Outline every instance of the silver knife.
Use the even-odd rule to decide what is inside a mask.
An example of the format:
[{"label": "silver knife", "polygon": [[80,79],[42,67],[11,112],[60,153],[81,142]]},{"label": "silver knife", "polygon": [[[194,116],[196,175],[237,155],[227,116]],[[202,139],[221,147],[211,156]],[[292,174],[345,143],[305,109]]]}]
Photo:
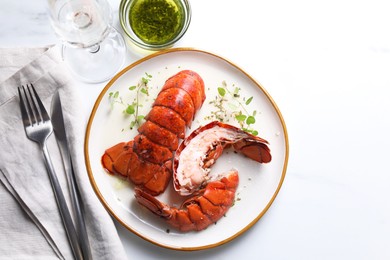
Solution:
[{"label": "silver knife", "polygon": [[62,111],[62,107],[59,92],[57,91],[54,95],[52,101],[51,114],[51,118],[56,139],[60,150],[69,184],[72,203],[74,210],[74,215],[79,242],[85,260],[86,259],[92,259],[92,256],[87,232],[86,227],[84,220],[83,213],[83,207],[78,186],[75,180],[75,173],[73,168],[72,159],[66,133],[64,120]]}]

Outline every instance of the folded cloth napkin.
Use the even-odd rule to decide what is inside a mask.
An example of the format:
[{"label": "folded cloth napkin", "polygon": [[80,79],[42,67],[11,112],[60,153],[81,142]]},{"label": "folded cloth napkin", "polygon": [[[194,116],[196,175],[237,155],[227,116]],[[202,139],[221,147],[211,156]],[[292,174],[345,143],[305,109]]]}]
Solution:
[{"label": "folded cloth napkin", "polygon": [[[68,75],[68,71],[61,60],[59,46],[51,46],[43,48],[23,49],[0,49],[0,181],[0,197],[1,201],[0,220],[0,259],[73,259],[73,255],[63,226],[45,166],[43,156],[37,143],[33,142],[26,137],[21,117],[17,87],[32,82],[49,113],[53,94],[59,89],[66,124],[68,137],[78,185],[84,206],[86,224],[92,251],[93,259],[127,259],[124,250],[112,220],[107,212],[97,198],[90,184],[84,163],[83,150],[83,145],[86,122],[79,112],[81,99],[77,92],[77,84]],[[70,195],[60,153],[53,132],[48,141],[48,148],[59,180],[65,196],[70,207]]]}]

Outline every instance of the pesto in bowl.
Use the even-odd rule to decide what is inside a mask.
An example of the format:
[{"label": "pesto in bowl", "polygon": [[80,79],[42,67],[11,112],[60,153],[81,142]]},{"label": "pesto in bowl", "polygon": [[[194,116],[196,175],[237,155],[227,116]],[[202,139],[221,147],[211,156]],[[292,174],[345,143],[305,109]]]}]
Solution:
[{"label": "pesto in bowl", "polygon": [[154,50],[169,48],[183,36],[189,26],[191,15],[189,3],[185,0],[122,0],[120,6],[120,19],[121,25],[124,31],[133,43],[145,49]]}]

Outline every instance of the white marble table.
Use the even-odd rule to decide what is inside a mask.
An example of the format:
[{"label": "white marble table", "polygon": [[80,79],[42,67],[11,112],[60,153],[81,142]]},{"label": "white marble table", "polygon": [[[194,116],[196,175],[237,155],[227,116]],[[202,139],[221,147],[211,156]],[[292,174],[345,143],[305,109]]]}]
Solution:
[{"label": "white marble table", "polygon": [[[176,46],[194,47],[217,53],[232,61],[245,70],[262,84],[278,104],[286,122],[290,143],[290,158],[286,177],[280,193],[267,213],[248,231],[233,241],[213,249],[191,252],[169,250],[150,244],[117,224],[118,231],[130,259],[351,259],[390,259],[390,95],[390,19],[387,1],[374,0],[358,1],[303,1],[229,1],[191,0],[193,11],[192,23],[186,35]],[[0,47],[27,47],[49,45],[57,42],[45,12],[45,1],[12,0],[0,0]],[[80,89],[89,97],[85,102],[86,121],[95,100],[105,83],[93,85],[80,83]],[[129,52],[127,65],[142,56]],[[120,0],[110,0],[116,15]],[[119,28],[117,17],[114,24]]]}]

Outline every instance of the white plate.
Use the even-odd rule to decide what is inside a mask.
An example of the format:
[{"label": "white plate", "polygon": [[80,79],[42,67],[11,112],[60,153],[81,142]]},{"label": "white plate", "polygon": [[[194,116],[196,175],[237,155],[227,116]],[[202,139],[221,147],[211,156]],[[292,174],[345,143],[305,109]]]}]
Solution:
[{"label": "white plate", "polygon": [[[115,76],[102,91],[95,104],[88,123],[85,141],[85,158],[90,181],[97,195],[109,213],[125,227],[139,236],[155,244],[168,248],[180,250],[196,250],[214,247],[230,241],[250,228],[264,215],[274,200],[284,180],[288,159],[288,143],[286,127],[281,114],[275,103],[265,89],[250,76],[232,63],[214,54],[198,50],[183,48],[179,48],[157,53],[142,59],[127,67]],[[195,70],[204,79],[207,97],[202,108],[197,114],[190,131],[208,122],[205,118],[213,107],[209,103],[217,94],[217,88],[225,81],[228,86],[236,86],[241,88],[241,95],[247,97],[253,96],[253,100],[248,107],[248,111],[256,110],[257,114],[255,127],[259,132],[259,136],[269,141],[273,161],[267,164],[259,164],[249,159],[234,153],[227,153],[222,156],[213,167],[211,171],[220,172],[235,168],[239,170],[240,182],[236,196],[236,202],[222,219],[215,224],[200,232],[181,233],[172,229],[161,219],[153,215],[135,202],[132,185],[114,176],[107,174],[103,169],[101,163],[101,157],[106,149],[120,142],[132,140],[136,134],[135,130],[129,130],[129,119],[122,114],[123,107],[118,104],[111,105],[108,94],[119,90],[124,99],[130,100],[133,93],[127,89],[138,82],[147,73],[152,75],[149,104],[151,103],[168,77],[184,69]],[[169,203],[168,198],[173,193],[172,186],[168,186],[167,191],[158,197],[162,200]],[[149,105],[145,105],[141,113],[146,114],[151,109]]]}]

